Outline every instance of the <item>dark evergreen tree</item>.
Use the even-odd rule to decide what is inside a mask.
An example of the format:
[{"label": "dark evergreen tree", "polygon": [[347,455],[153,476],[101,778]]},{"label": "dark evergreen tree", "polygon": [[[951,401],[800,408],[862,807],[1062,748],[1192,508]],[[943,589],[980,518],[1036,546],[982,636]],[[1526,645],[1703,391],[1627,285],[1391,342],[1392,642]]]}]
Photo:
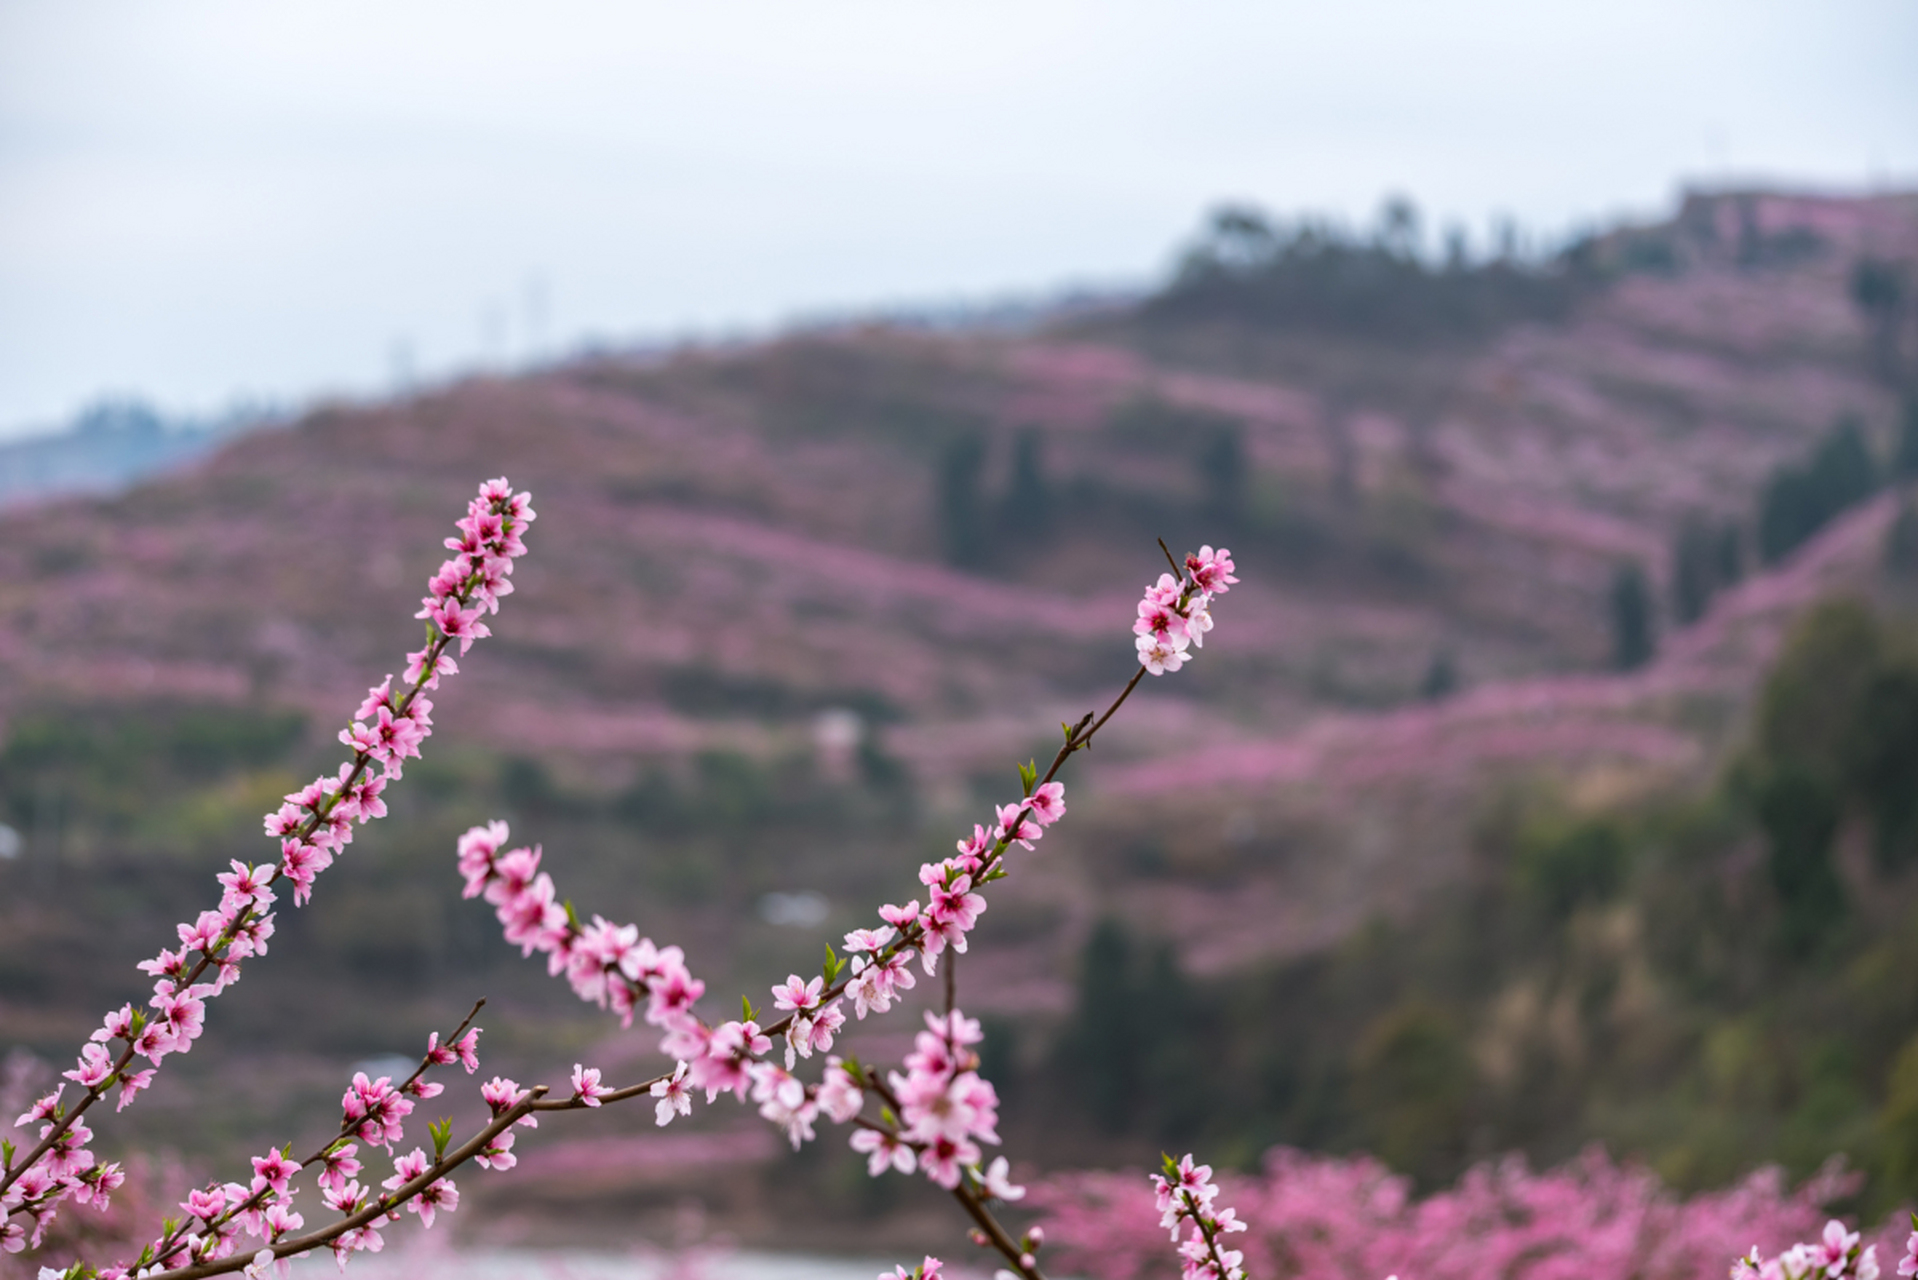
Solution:
[{"label": "dark evergreen tree", "polygon": [[1141,1056],[1142,1101],[1147,1105],[1155,1137],[1166,1143],[1185,1145],[1197,1137],[1214,1106],[1189,1084],[1205,1075],[1206,1062],[1202,1048],[1202,1033],[1195,995],[1178,965],[1176,954],[1169,944],[1156,945],[1146,963],[1138,991],[1135,1036]]},{"label": "dark evergreen tree", "polygon": [[1651,597],[1645,574],[1635,562],[1619,566],[1615,574],[1610,594],[1614,666],[1620,670],[1632,670],[1647,664],[1654,652]]},{"label": "dark evergreen tree", "polygon": [[1420,696],[1429,701],[1437,701],[1448,697],[1457,690],[1459,681],[1454,659],[1449,649],[1441,648],[1434,651],[1420,685]]},{"label": "dark evergreen tree", "polygon": [[1206,519],[1220,522],[1228,530],[1236,525],[1243,514],[1248,476],[1248,469],[1242,428],[1234,423],[1213,429],[1204,441],[1197,458],[1197,468],[1205,496]]},{"label": "dark evergreen tree", "polygon": [[1674,620],[1681,626],[1689,625],[1703,615],[1714,595],[1740,581],[1743,575],[1743,535],[1735,523],[1716,524],[1702,516],[1693,515],[1684,521],[1676,538],[1673,557],[1672,604]]},{"label": "dark evergreen tree", "polygon": [[1672,603],[1674,619],[1681,626],[1690,625],[1703,615],[1717,586],[1718,547],[1713,532],[1702,519],[1694,517],[1686,520],[1679,530],[1673,553]]},{"label": "dark evergreen tree", "polygon": [[1759,554],[1766,564],[1777,563],[1805,542],[1822,523],[1807,474],[1798,468],[1782,467],[1772,472],[1761,497],[1758,525]]},{"label": "dark evergreen tree", "polygon": [[967,434],[959,437],[947,446],[940,459],[937,478],[937,499],[942,553],[949,564],[964,568],[977,568],[988,559],[988,540],[980,493],[980,482],[985,456],[985,443],[978,435]]},{"label": "dark evergreen tree", "polygon": [[1715,544],[1715,575],[1720,588],[1729,587],[1742,581],[1745,569],[1744,558],[1745,554],[1744,535],[1737,523],[1728,521],[1719,528]]},{"label": "dark evergreen tree", "polygon": [[1902,504],[1886,535],[1884,553],[1884,562],[1888,572],[1895,577],[1909,581],[1918,580],[1918,504],[1907,498]]},{"label": "dark evergreen tree", "polygon": [[1855,415],[1845,415],[1839,419],[1813,456],[1809,472],[1825,521],[1869,497],[1879,489],[1881,482],[1878,465],[1865,438],[1864,423]]},{"label": "dark evergreen tree", "polygon": [[1918,477],[1918,397],[1908,397],[1903,404],[1899,431],[1894,448],[1890,469],[1893,480],[1907,481]]},{"label": "dark evergreen tree", "polygon": [[1038,431],[1029,429],[1020,432],[1014,439],[1013,467],[1011,482],[1002,506],[1002,526],[1009,531],[1029,536],[1045,533],[1051,524],[1053,496],[1044,471],[1043,442]]},{"label": "dark evergreen tree", "polygon": [[1878,375],[1894,381],[1899,375],[1898,338],[1904,311],[1906,281],[1902,264],[1867,257],[1855,263],[1850,283],[1852,300],[1867,321],[1871,331],[1873,359]]},{"label": "dark evergreen tree", "polygon": [[1878,467],[1865,440],[1862,424],[1855,416],[1842,417],[1802,468],[1783,466],[1774,472],[1761,499],[1759,538],[1761,558],[1773,564],[1798,548],[1844,510],[1876,492],[1880,484]]},{"label": "dark evergreen tree", "polygon": [[1076,1012],[1061,1045],[1066,1077],[1072,1080],[1084,1107],[1103,1131],[1116,1134],[1126,1130],[1141,1084],[1141,1056],[1137,1025],[1142,1015],[1130,977],[1133,960],[1132,945],[1122,925],[1107,918],[1096,926],[1082,951]]}]

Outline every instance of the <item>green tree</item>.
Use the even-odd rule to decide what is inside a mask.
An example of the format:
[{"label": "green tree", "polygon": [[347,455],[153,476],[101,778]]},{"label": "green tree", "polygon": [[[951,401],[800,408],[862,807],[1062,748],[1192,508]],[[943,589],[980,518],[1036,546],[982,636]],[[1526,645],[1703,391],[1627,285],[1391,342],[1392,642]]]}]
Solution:
[{"label": "green tree", "polygon": [[1130,978],[1134,951],[1125,929],[1116,921],[1107,918],[1095,927],[1082,951],[1076,1009],[1062,1045],[1063,1063],[1086,1109],[1102,1130],[1115,1135],[1126,1130],[1140,1089],[1142,1059],[1136,1025],[1140,1014]]},{"label": "green tree", "polygon": [[1351,1089],[1356,1111],[1364,1117],[1369,1145],[1391,1166],[1430,1183],[1449,1172],[1464,1146],[1467,1112],[1475,1077],[1466,1040],[1453,1020],[1441,1010],[1413,998],[1379,1016],[1362,1035],[1354,1053]]},{"label": "green tree", "polygon": [[1918,855],[1918,665],[1904,661],[1879,668],[1859,687],[1838,753],[1848,789],[1856,795],[1871,816],[1875,830],[1877,859],[1884,869],[1896,869],[1908,864]]},{"label": "green tree", "polygon": [[1878,1116],[1877,1126],[1880,1143],[1880,1174],[1890,1185],[1889,1189],[1896,1195],[1908,1197],[1918,1189],[1918,1036],[1914,1036],[1899,1052],[1887,1077],[1885,1102]]},{"label": "green tree", "polygon": [[1767,873],[1781,904],[1780,940],[1786,951],[1798,957],[1808,954],[1845,913],[1845,896],[1830,855],[1840,816],[1839,798],[1832,784],[1808,769],[1786,766],[1765,779],[1755,796],[1757,816],[1767,838]]},{"label": "green tree", "polygon": [[1603,902],[1617,893],[1624,882],[1628,851],[1622,834],[1614,823],[1594,819],[1536,833],[1521,845],[1515,869],[1521,886],[1554,918],[1563,919],[1585,902]]},{"label": "green tree", "polygon": [[1851,598],[1823,601],[1796,624],[1760,695],[1756,718],[1756,745],[1764,761],[1816,773],[1836,785],[1836,771],[1851,718],[1864,689],[1881,665],[1884,641],[1878,622],[1866,604]]}]

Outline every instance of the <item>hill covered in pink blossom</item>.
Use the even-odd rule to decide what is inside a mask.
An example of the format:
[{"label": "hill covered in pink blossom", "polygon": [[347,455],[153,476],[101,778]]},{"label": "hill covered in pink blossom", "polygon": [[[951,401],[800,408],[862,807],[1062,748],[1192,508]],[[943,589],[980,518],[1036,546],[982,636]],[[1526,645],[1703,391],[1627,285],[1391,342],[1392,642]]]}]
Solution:
[{"label": "hill covered in pink blossom", "polygon": [[[1103,915],[1173,944],[1187,971],[1221,976],[1334,947],[1377,918],[1407,919],[1473,869],[1475,833],[1502,796],[1541,786],[1578,812],[1712,782],[1742,739],[1758,684],[1797,616],[1835,593],[1901,601],[1882,566],[1898,492],[1856,506],[1778,564],[1758,564],[1754,513],[1771,474],[1808,456],[1842,415],[1856,415],[1879,458],[1892,455],[1902,402],[1851,286],[1860,261],[1918,261],[1918,198],[1751,194],[1693,197],[1672,221],[1595,240],[1606,267],[1560,311],[1468,333],[1386,339],[1119,308],[1020,333],[934,333],[878,324],[647,356],[604,355],[510,378],[475,378],[387,403],[327,406],[126,492],[0,512],[0,728],[11,743],[156,707],[284,718],[283,744],[232,749],[218,771],[135,778],[105,746],[88,785],[0,778],[25,854],[0,869],[0,1007],[24,1044],[72,1034],[37,966],[72,949],[100,881],[241,856],[296,754],[322,749],[364,690],[418,642],[413,610],[448,519],[480,477],[503,474],[534,494],[541,517],[514,594],[435,715],[444,772],[425,768],[387,866],[420,904],[450,892],[450,831],[502,811],[633,915],[744,976],[817,950],[817,939],[751,914],[766,892],[823,892],[826,934],[901,884],[915,847],[950,840],[1025,759],[1132,673],[1132,605],[1169,545],[1230,544],[1243,582],[1215,610],[1219,628],[1190,669],[1147,684],[1069,780],[1073,816],[989,916],[966,966],[969,1002],[1021,1026],[1050,1026],[1071,1010],[1075,956]],[[417,977],[391,1008],[425,1009],[484,944],[453,908],[410,942],[369,886],[350,922],[310,925],[323,953]],[[1673,546],[1695,521],[1740,531],[1747,573],[1689,625],[1672,617]],[[1628,563],[1650,580],[1657,654],[1637,671],[1615,672],[1608,591]],[[499,978],[549,1035],[578,1046],[605,1032]],[[856,761],[820,732],[858,724]],[[1653,270],[1629,265],[1648,236],[1663,247]],[[385,1033],[369,1014],[358,1025],[370,1052]]]}]

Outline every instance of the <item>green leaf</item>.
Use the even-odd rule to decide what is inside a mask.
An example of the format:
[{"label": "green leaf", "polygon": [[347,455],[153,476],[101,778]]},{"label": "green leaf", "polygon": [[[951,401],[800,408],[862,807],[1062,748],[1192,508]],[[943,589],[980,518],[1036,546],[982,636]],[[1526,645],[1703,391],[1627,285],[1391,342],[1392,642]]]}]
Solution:
[{"label": "green leaf", "polygon": [[821,972],[828,987],[835,983],[842,964],[829,942],[825,946],[826,958]]},{"label": "green leaf", "polygon": [[882,1123],[894,1127],[898,1127],[898,1119],[889,1106],[882,1105],[880,1116]]},{"label": "green leaf", "polygon": [[742,1021],[756,1022],[755,1010],[748,996],[742,995]]},{"label": "green leaf", "polygon": [[1037,779],[1038,773],[1035,760],[1018,766],[1023,788],[1023,795],[1030,796]]},{"label": "green leaf", "polygon": [[0,1140],[0,1167],[11,1169],[16,1149],[12,1141],[8,1140]]},{"label": "green leaf", "polygon": [[563,902],[563,906],[569,923],[575,931],[579,931],[581,927],[580,920],[570,899]]},{"label": "green leaf", "polygon": [[436,1123],[428,1123],[434,1146],[434,1158],[436,1163],[443,1159],[446,1148],[450,1140],[451,1128],[451,1117],[444,1117]]}]

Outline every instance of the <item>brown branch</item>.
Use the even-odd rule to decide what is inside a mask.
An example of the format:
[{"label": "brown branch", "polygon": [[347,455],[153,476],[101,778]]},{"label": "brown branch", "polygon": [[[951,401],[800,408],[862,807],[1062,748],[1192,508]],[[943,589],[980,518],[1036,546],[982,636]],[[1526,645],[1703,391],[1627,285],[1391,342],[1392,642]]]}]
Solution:
[{"label": "brown branch", "polygon": [[[214,1230],[242,1214],[257,1207],[271,1187],[263,1186],[210,1221],[204,1220],[208,1231]],[[326,1143],[313,1155],[299,1162],[297,1169],[302,1170],[320,1161],[337,1148],[340,1142],[354,1134],[361,1122],[343,1117],[338,1135]],[[189,1217],[174,1230],[161,1238],[156,1256],[166,1257],[179,1238],[185,1236],[193,1219]],[[481,998],[448,1039],[440,1044],[448,1045],[458,1040],[472,1024],[486,1000]],[[423,1054],[420,1065],[398,1090],[403,1093],[421,1077],[432,1063],[429,1056]]]},{"label": "brown branch", "polygon": [[[586,1098],[545,1099],[548,1087],[541,1085],[454,1152],[439,1159],[421,1175],[330,1227],[269,1246],[275,1257],[287,1257],[323,1245],[398,1208],[483,1150],[489,1142],[519,1119],[531,1112],[586,1109]],[[951,1192],[996,1248],[1025,1280],[1045,1280],[1036,1266],[1026,1264],[1025,1253],[990,1212],[984,1199],[962,1177]],[[1111,719],[1141,681],[1145,671],[1141,667],[1097,720],[1090,711],[1071,727],[1039,785],[1051,782],[1073,752],[1089,748],[1092,737]],[[356,752],[355,766],[346,783],[315,810],[298,835],[304,840],[331,811],[340,794],[353,786],[371,758],[366,753]],[[394,706],[401,714],[412,705],[451,639],[443,635],[429,645],[431,651],[420,678]],[[167,1273],[182,1280],[233,1272],[250,1265],[251,1257],[235,1257]],[[653,1085],[671,1078],[669,1073],[600,1096],[602,1104],[649,1094]],[[908,925],[885,951],[888,957],[923,941],[923,930]],[[1000,863],[1013,840],[1004,833],[978,869],[981,879]],[[946,956],[945,1001],[948,1014],[954,1006],[956,955]],[[876,1072],[867,1067],[865,1074],[872,1088],[896,1110],[898,1101]],[[61,1131],[55,1130],[0,1189],[5,1188],[50,1147]],[[118,1077],[116,1072],[66,1119],[64,1129]],[[768,1037],[783,1034],[791,1026],[796,1012],[761,1030]],[[208,1227],[222,1225],[264,1195],[264,1189],[229,1212]],[[822,1003],[841,997],[851,978],[837,983],[822,996]],[[1030,801],[1021,808],[1011,827],[1015,832],[1031,814]],[[205,951],[187,986],[205,970],[214,953]],[[451,1038],[457,1041],[484,1003],[482,999]],[[300,1165],[304,1168],[333,1150],[338,1138]],[[1159,545],[1183,583],[1182,570],[1161,539]],[[416,1082],[430,1064],[425,1058],[401,1090]],[[898,1133],[859,1117],[854,1126]],[[133,1054],[131,1042],[119,1065],[123,1067]],[[341,1138],[347,1136],[350,1127],[343,1124]],[[244,912],[234,931],[248,919]],[[219,946],[231,942],[231,933]],[[459,597],[464,602],[470,588]]]},{"label": "brown branch", "polygon": [[[1,1194],[50,1151],[59,1138],[119,1080],[121,1072],[132,1062],[134,1041],[129,1040],[128,1047],[116,1064],[113,1073],[55,1121],[53,1127],[23,1160],[0,1173]],[[355,750],[352,769],[340,787],[326,797],[291,837],[304,843],[332,813],[342,795],[353,789],[373,759],[369,753]],[[405,715],[434,674],[453,638],[442,633],[429,641],[427,660],[422,664],[420,677],[393,703],[396,715]],[[221,936],[210,951],[202,950],[200,961],[177,988],[184,991],[195,985],[217,954],[225,949],[254,915],[251,906]],[[462,606],[469,605],[483,577],[477,573],[471,574],[455,597]],[[429,633],[439,629],[428,622]]]},{"label": "brown branch", "polygon": [[1168,563],[1171,565],[1174,576],[1178,578],[1183,582],[1185,578],[1185,571],[1170,551],[1163,538],[1158,538],[1157,544],[1165,555]]},{"label": "brown branch", "polygon": [[[325,1245],[351,1231],[384,1217],[484,1150],[491,1141],[532,1110],[534,1102],[547,1091],[547,1086],[534,1086],[531,1096],[505,1111],[460,1147],[436,1161],[424,1172],[393,1191],[369,1202],[364,1208],[324,1228],[266,1246],[277,1257],[292,1256]],[[190,1280],[242,1270],[251,1263],[255,1254],[238,1254],[221,1260],[163,1272],[168,1280]]]},{"label": "brown branch", "polygon": [[1025,1253],[990,1212],[984,1201],[966,1182],[962,1175],[961,1181],[952,1189],[952,1193],[997,1249],[1020,1275],[1029,1280],[1046,1280],[1035,1264],[1029,1266],[1024,1261]]}]

